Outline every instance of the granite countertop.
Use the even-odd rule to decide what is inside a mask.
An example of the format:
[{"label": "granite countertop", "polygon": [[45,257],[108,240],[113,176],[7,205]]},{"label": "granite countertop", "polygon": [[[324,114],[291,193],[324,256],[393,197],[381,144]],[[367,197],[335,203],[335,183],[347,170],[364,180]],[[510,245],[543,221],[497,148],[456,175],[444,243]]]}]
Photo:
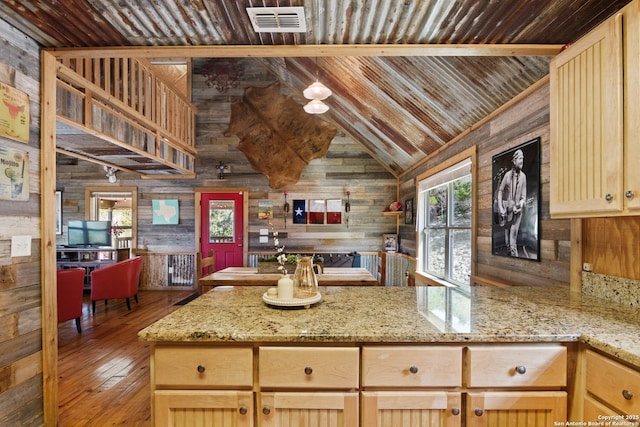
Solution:
[{"label": "granite countertop", "polygon": [[611,303],[598,298],[570,292],[565,288],[533,287],[494,288],[490,287],[472,287],[465,293],[452,288],[438,287],[384,287],[320,286],[322,300],[308,309],[275,308],[264,303],[262,297],[268,286],[235,286],[214,289],[139,332],[139,339],[156,342],[234,343],[281,343],[285,342],[334,343],[428,343],[485,342],[562,342],[581,341],[640,367],[640,309]]}]

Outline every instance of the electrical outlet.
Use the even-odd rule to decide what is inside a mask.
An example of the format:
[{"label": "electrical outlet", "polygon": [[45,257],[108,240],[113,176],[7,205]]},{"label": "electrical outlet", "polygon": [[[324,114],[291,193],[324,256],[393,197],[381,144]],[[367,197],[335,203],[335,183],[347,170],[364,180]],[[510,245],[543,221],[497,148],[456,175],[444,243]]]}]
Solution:
[{"label": "electrical outlet", "polygon": [[590,263],[585,262],[584,264],[583,262],[583,271],[590,272],[592,271],[592,264]]}]

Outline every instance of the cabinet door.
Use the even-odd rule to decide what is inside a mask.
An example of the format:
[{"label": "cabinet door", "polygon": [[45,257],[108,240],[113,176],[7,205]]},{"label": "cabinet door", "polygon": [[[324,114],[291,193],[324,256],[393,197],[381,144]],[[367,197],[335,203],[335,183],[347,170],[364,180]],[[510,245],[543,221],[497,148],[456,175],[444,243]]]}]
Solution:
[{"label": "cabinet door", "polygon": [[459,427],[461,423],[461,393],[457,392],[431,391],[376,391],[368,392],[364,391],[362,395],[362,426],[369,427],[414,427],[419,426],[442,427]]},{"label": "cabinet door", "polygon": [[609,358],[589,350],[585,353],[586,361],[586,374],[585,378],[586,390],[589,394],[594,396],[616,410],[621,414],[640,415],[640,399],[637,398],[640,393],[640,372],[623,365]]},{"label": "cabinet door", "polygon": [[244,392],[228,391],[202,391],[162,390],[154,392],[154,426],[159,427],[182,427],[205,426],[228,427],[253,427],[253,394],[249,391]]},{"label": "cabinet door", "polygon": [[467,398],[467,427],[516,427],[520,426],[535,427],[544,427],[553,426],[555,421],[566,421],[567,401],[567,393],[562,391],[552,392],[517,392],[488,392],[468,393]]},{"label": "cabinet door", "polygon": [[358,405],[359,401],[357,392],[260,392],[258,410],[260,427],[352,427],[358,425],[359,413]]},{"label": "cabinet door", "polygon": [[630,211],[640,209],[640,174],[636,171],[640,163],[640,102],[637,102],[640,98],[640,59],[640,2],[635,1],[623,9],[624,23],[624,46],[625,64],[624,87],[625,96],[624,101],[625,118],[624,123],[625,142],[624,167],[626,172],[625,177],[624,190],[627,207]]},{"label": "cabinet door", "polygon": [[550,212],[553,217],[574,217],[599,215],[621,212],[624,206],[623,181],[623,147],[622,38],[621,15],[615,15],[553,59],[550,65],[550,180]]}]

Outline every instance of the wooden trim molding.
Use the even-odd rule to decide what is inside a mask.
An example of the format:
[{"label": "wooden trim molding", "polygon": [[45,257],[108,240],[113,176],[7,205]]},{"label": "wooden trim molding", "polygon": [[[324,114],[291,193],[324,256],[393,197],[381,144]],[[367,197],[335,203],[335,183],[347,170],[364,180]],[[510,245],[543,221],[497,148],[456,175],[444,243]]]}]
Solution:
[{"label": "wooden trim molding", "polygon": [[152,58],[159,59],[181,57],[197,58],[224,57],[301,57],[310,56],[317,57],[340,56],[556,56],[565,45],[559,44],[374,44],[367,45],[357,44],[345,44],[343,45],[297,45],[255,46],[251,45],[199,46],[157,46],[78,48],[54,48],[45,50],[58,58],[83,56],[87,58],[110,57],[125,57]]},{"label": "wooden trim molding", "polygon": [[41,319],[42,337],[43,402],[44,426],[56,426],[58,417],[58,335],[57,324],[56,257],[55,210],[56,170],[56,59],[50,54],[43,51],[41,59],[42,66],[41,71],[41,145],[40,149],[41,159],[41,290],[42,319]]}]

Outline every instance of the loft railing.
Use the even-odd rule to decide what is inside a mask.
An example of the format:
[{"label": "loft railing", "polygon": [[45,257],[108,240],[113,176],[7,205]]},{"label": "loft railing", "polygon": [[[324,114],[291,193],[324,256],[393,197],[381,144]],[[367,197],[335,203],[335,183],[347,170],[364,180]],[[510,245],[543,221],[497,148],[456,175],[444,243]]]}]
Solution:
[{"label": "loft railing", "polygon": [[196,107],[187,99],[171,86],[158,78],[146,60],[134,58],[60,58],[57,73],[58,96],[57,107],[58,119],[69,125],[88,130],[91,134],[172,168],[179,174],[191,177],[195,174],[195,137]]}]

